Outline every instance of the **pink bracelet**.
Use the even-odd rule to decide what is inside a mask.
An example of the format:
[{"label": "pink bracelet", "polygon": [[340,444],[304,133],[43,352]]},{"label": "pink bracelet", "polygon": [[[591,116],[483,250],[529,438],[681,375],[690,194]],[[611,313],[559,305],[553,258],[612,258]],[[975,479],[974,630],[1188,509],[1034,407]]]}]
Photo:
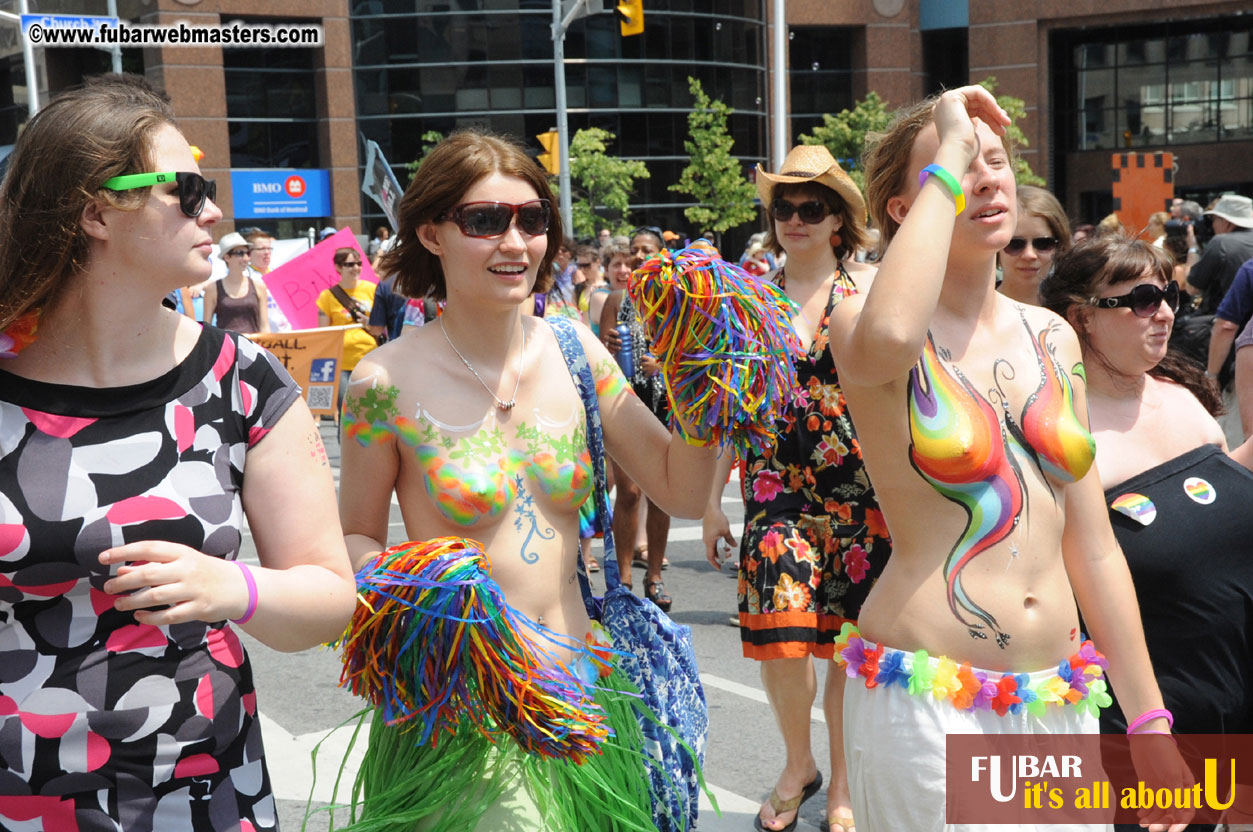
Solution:
[{"label": "pink bracelet", "polygon": [[247,585],[249,596],[247,609],[244,615],[237,619],[230,619],[233,623],[241,625],[247,623],[253,616],[256,610],[258,601],[258,591],[255,579],[249,566],[237,560],[233,562],[240,568]]},{"label": "pink bracelet", "polygon": [[1173,715],[1167,710],[1163,708],[1159,709],[1152,709],[1145,712],[1128,724],[1127,733],[1129,735],[1136,733],[1139,727],[1156,718],[1165,718],[1172,729],[1173,727]]}]

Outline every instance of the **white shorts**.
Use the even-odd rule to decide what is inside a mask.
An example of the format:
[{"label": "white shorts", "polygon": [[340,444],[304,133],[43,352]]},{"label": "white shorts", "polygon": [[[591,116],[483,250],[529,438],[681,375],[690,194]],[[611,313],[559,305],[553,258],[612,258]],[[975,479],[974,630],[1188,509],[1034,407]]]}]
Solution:
[{"label": "white shorts", "polygon": [[[1109,824],[982,825],[945,823],[946,795],[946,734],[1099,734],[1098,719],[1073,707],[1049,707],[1042,718],[1023,712],[1001,716],[990,710],[960,710],[947,701],[928,696],[914,696],[897,684],[867,689],[862,678],[848,678],[844,689],[843,734],[851,801],[858,832],[1006,832],[1010,830],[1065,830],[1069,832],[1096,832],[1113,829]],[[1029,674],[1032,682],[1056,674],[1055,667]],[[990,672],[995,679],[1002,674]]]}]

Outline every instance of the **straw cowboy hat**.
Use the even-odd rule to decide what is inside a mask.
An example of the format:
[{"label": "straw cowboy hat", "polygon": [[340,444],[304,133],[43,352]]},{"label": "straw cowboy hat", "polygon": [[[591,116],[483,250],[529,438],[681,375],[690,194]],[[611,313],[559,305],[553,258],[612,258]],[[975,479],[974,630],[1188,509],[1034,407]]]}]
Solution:
[{"label": "straw cowboy hat", "polygon": [[1248,197],[1233,194],[1229,194],[1221,197],[1212,209],[1203,212],[1207,215],[1217,216],[1226,220],[1236,226],[1244,229],[1253,228],[1253,201]]},{"label": "straw cowboy hat", "polygon": [[756,168],[757,176],[756,181],[757,189],[763,205],[769,206],[775,185],[782,183],[803,183],[814,182],[833,189],[848,207],[853,221],[859,229],[864,230],[866,208],[863,196],[854,182],[835,160],[825,145],[800,145],[793,148],[786,156],[777,175],[766,172],[760,164]]}]

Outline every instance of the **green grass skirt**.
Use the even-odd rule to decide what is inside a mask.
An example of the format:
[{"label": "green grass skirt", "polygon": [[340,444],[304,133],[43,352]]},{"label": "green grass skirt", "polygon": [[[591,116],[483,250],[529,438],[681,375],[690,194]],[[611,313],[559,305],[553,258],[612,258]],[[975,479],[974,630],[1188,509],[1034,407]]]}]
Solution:
[{"label": "green grass skirt", "polygon": [[617,669],[600,681],[595,696],[614,731],[597,755],[590,755],[581,765],[524,754],[507,736],[495,745],[463,722],[454,736],[442,735],[437,747],[417,745],[415,733],[385,726],[379,712],[365,711],[359,720],[369,718],[369,746],[353,787],[347,825],[337,825],[334,806],[330,828],[368,832],[412,832],[417,829],[455,832],[654,832],[643,734],[640,729],[640,718],[655,718],[643,708],[629,681]]}]

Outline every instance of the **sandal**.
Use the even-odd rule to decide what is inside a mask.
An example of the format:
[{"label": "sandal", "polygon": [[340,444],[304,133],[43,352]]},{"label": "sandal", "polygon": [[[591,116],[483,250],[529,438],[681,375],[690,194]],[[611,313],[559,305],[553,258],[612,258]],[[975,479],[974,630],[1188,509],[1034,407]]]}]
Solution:
[{"label": "sandal", "polygon": [[586,560],[586,568],[589,573],[598,573],[600,570],[600,566],[597,560],[593,557],[588,557]]},{"label": "sandal", "polygon": [[832,832],[837,828],[842,832],[855,832],[855,822],[852,814],[850,812],[846,814],[838,814],[831,817],[820,822],[819,827],[819,832]]},{"label": "sandal", "polygon": [[645,597],[652,602],[664,612],[668,612],[672,605],[672,598],[665,591],[664,585],[662,581],[655,581],[645,580]]},{"label": "sandal", "polygon": [[814,796],[821,788],[823,781],[821,771],[817,771],[812,781],[805,785],[801,794],[785,800],[779,796],[777,789],[772,789],[769,799],[770,804],[776,816],[789,811],[795,812],[793,819],[790,823],[776,830],[764,827],[759,811],[755,817],[754,828],[762,832],[793,832],[799,821],[799,810],[803,803]]},{"label": "sandal", "polygon": [[648,564],[647,555],[648,550],[646,545],[644,546],[636,547],[633,552],[632,565],[634,567],[647,568]]}]

